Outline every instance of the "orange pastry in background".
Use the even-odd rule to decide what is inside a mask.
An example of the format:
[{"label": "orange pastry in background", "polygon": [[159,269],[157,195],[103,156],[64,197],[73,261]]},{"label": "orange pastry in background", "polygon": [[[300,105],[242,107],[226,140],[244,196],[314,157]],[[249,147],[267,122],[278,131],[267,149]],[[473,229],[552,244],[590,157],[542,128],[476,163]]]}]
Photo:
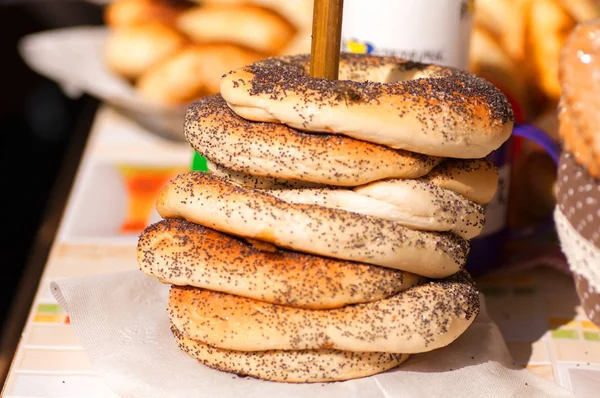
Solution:
[{"label": "orange pastry in background", "polygon": [[172,25],[181,12],[187,9],[190,5],[181,1],[165,0],[119,0],[111,3],[105,8],[104,19],[106,24],[112,27],[118,27],[129,26],[151,22],[159,22]]}]

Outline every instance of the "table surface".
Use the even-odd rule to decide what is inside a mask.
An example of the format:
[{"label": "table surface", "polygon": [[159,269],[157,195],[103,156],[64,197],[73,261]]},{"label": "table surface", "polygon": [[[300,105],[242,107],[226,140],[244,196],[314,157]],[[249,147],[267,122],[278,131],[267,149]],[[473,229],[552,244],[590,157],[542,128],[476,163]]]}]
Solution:
[{"label": "table surface", "polygon": [[[188,168],[192,158],[192,151],[188,145],[165,140],[150,134],[109,108],[101,108],[97,116],[59,229],[3,390],[3,397],[115,397],[93,368],[72,327],[68,316],[51,295],[48,285],[52,280],[136,269],[135,245],[140,229],[159,218],[153,206],[159,189],[175,174]],[[507,274],[478,278],[478,286],[485,295],[489,313],[498,324],[516,363],[583,396],[597,397],[600,390],[600,330],[586,318],[582,311],[570,277],[549,267],[541,266]]]}]

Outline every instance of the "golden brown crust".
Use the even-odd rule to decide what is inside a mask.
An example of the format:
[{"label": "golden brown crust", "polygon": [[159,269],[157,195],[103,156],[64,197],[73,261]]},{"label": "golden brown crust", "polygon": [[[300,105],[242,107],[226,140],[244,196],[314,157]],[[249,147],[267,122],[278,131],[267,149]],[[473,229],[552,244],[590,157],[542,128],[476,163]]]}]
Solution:
[{"label": "golden brown crust", "polygon": [[177,20],[177,28],[197,43],[204,43],[226,42],[245,47],[264,54],[277,54],[293,36],[295,32],[293,27],[284,19],[274,13],[262,8],[248,5],[231,6],[214,4],[191,8],[180,15]]},{"label": "golden brown crust", "polygon": [[271,195],[247,188],[237,186],[230,182],[206,173],[192,172],[177,176],[160,194],[157,205],[158,213],[165,218],[181,218],[230,234],[268,242],[277,246],[319,255],[398,269],[433,278],[441,278],[454,274],[464,265],[469,249],[468,242],[450,233],[440,233],[417,231],[407,228],[396,222],[315,205],[291,204],[278,199]]},{"label": "golden brown crust", "polygon": [[111,27],[119,27],[136,25],[151,22],[158,22],[170,25],[174,25],[177,17],[190,6],[181,1],[165,0],[118,0],[112,2],[105,8],[104,19],[107,25]]},{"label": "golden brown crust", "polygon": [[231,69],[262,58],[259,54],[233,45],[225,44],[213,44],[209,45],[189,45],[172,55],[144,73],[137,82],[137,88],[142,97],[154,102],[164,104],[180,104],[192,101],[202,96],[218,92],[219,82],[223,73]]},{"label": "golden brown crust", "polygon": [[409,356],[405,354],[385,353],[362,353],[329,349],[309,350],[278,350],[249,352],[228,350],[210,346],[202,342],[188,338],[172,326],[171,329],[180,349],[201,362],[205,365],[218,370],[233,373],[242,376],[249,376],[267,380],[291,383],[309,383],[339,381],[365,377],[391,369],[403,363]]},{"label": "golden brown crust", "polygon": [[596,178],[600,178],[600,118],[597,113],[600,106],[600,79],[598,72],[600,65],[600,46],[600,23],[596,21],[579,25],[571,34],[562,51],[560,61],[560,78],[563,94],[561,101],[561,109],[559,114],[560,122],[559,133],[564,142],[565,149],[574,155],[577,161],[587,169],[589,174]]},{"label": "golden brown crust", "polygon": [[348,351],[371,352],[417,353],[430,351],[448,345],[462,334],[471,324],[479,312],[479,296],[467,274],[459,273],[454,277],[418,286],[386,299],[329,310],[310,310],[277,305],[217,292],[195,288],[172,286],[169,299],[169,316],[171,321],[184,336],[220,348],[243,351],[293,350],[329,348]]},{"label": "golden brown crust", "polygon": [[350,304],[373,301],[389,297],[418,284],[424,282],[424,278],[408,273],[391,269],[276,249],[273,253],[257,249],[252,245],[228,235],[182,220],[164,220],[147,228],[140,237],[138,243],[138,263],[142,271],[167,283],[183,286],[193,286],[237,295],[271,303],[304,308],[320,309],[335,308]]},{"label": "golden brown crust", "polygon": [[512,131],[513,121],[512,109],[502,92],[485,80],[474,75],[454,69],[415,63],[395,58],[343,53],[340,62],[340,80],[313,79],[308,75],[309,56],[304,55],[268,59],[228,73],[221,82],[221,95],[238,115],[250,120],[283,123],[291,127],[308,131],[341,134],[366,141],[428,155],[461,158],[483,158],[507,140]]},{"label": "golden brown crust", "polygon": [[234,113],[220,95],[216,95],[202,99],[191,106],[187,112],[184,127],[184,133],[187,140],[196,150],[212,161],[233,170],[253,175],[303,181],[342,186],[355,186],[386,178],[417,178],[426,174],[441,161],[441,158],[427,156],[390,148],[338,135],[305,133],[280,124],[253,122],[243,119]]}]

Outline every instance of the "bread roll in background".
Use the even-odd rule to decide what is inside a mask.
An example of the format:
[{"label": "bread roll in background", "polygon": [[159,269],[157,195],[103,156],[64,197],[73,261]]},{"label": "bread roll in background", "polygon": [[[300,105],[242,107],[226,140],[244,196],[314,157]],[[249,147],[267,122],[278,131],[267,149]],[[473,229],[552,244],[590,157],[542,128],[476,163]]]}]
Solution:
[{"label": "bread roll in background", "polygon": [[184,44],[186,40],[184,36],[168,26],[157,22],[148,23],[121,27],[111,30],[106,42],[105,53],[107,65],[114,72],[128,79],[135,79],[170,55],[178,51]]},{"label": "bread roll in background", "polygon": [[314,0],[193,0],[194,2],[202,4],[237,5],[253,5],[263,7],[273,11],[280,15],[288,21],[299,30],[309,29],[310,31],[312,27],[313,7]]},{"label": "bread roll in background", "polygon": [[266,54],[274,54],[279,52],[295,33],[294,28],[290,23],[273,12],[265,9],[253,6],[209,5],[189,9],[177,18],[177,28],[197,43],[207,43],[224,42],[236,44]]},{"label": "bread roll in background", "polygon": [[224,72],[243,66],[261,59],[262,55],[240,47],[228,44],[212,44],[208,45],[188,45],[180,51],[147,71],[141,76],[136,86],[141,96],[153,102],[167,105],[184,104],[205,95],[213,94],[218,92],[221,77]]},{"label": "bread roll in background", "polygon": [[[476,26],[485,31],[497,40],[501,47],[512,60],[519,60],[524,58],[525,54],[525,41],[524,32],[526,20],[524,9],[529,0],[477,0],[475,3],[475,16],[474,21]],[[480,56],[483,54],[476,54]]]},{"label": "bread roll in background", "polygon": [[312,0],[213,0],[201,1],[179,0],[116,0],[106,7],[105,21],[110,30],[105,49],[106,66],[117,75],[131,81],[142,97],[157,104],[166,106],[187,104],[204,96],[218,92],[218,78],[228,71],[270,56],[310,52],[312,27]]},{"label": "bread roll in background", "polygon": [[181,12],[190,7],[190,5],[183,1],[163,0],[119,0],[111,3],[105,8],[104,19],[106,24],[112,27],[118,27],[129,26],[151,22],[159,22],[172,25]]}]

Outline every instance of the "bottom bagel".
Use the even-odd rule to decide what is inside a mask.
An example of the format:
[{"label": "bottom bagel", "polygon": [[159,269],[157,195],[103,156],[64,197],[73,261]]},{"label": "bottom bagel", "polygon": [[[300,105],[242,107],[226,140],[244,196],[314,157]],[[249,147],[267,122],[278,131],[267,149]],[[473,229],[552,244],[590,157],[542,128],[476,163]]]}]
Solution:
[{"label": "bottom bagel", "polygon": [[470,276],[464,271],[452,277],[414,287],[388,298],[369,303],[357,304],[329,310],[315,310],[289,307],[193,287],[172,286],[169,298],[168,311],[171,322],[188,337],[223,349],[243,351],[294,350],[313,350],[325,348],[345,351],[368,352],[422,353],[446,346],[459,337],[471,324],[479,312],[479,298]]},{"label": "bottom bagel", "polygon": [[276,350],[247,352],[222,349],[213,347],[199,341],[193,340],[183,335],[173,324],[171,329],[180,349],[198,360],[205,365],[218,370],[273,381],[293,383],[308,383],[340,381],[365,377],[386,371],[399,365],[408,359],[409,355],[405,354],[372,352],[365,353],[335,350],[331,349],[305,350]]}]

